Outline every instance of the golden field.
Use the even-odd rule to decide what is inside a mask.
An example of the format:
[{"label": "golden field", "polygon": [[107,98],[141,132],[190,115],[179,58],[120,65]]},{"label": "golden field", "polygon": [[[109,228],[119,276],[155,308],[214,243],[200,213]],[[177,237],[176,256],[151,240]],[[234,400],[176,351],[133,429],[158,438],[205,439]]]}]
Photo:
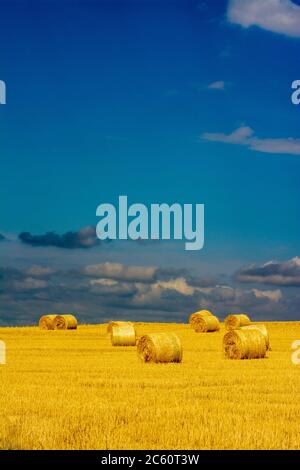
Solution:
[{"label": "golden field", "polygon": [[194,332],[189,325],[138,323],[136,327],[138,335],[160,331],[174,331],[181,339],[184,351],[182,364],[143,364],[137,356],[136,347],[112,347],[106,332],[106,325],[80,326],[77,331],[43,331],[33,327],[15,328],[0,328],[0,338],[7,344],[7,365],[0,365],[0,449],[232,449],[300,449],[300,367],[291,363],[291,343],[300,338],[300,323],[267,323],[272,349],[266,359],[235,361],[224,358],[222,351],[223,325],[220,332],[203,334]]}]

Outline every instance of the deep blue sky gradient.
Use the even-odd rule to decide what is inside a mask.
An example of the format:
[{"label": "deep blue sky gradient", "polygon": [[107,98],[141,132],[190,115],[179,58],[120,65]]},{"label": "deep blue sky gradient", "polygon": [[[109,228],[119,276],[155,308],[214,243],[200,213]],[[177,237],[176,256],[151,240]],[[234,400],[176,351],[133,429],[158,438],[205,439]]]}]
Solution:
[{"label": "deep blue sky gradient", "polygon": [[[0,107],[0,145],[1,165],[0,186],[1,232],[18,233],[22,231],[41,233],[51,230],[61,232],[96,223],[95,210],[101,202],[117,202],[118,194],[127,194],[130,202],[206,203],[206,247],[199,256],[213,256],[216,249],[229,246],[233,257],[236,253],[257,259],[263,259],[266,246],[273,247],[274,257],[280,257],[280,248],[285,246],[284,257],[293,256],[299,251],[300,157],[257,153],[243,147],[200,141],[202,132],[231,132],[243,123],[252,127],[259,137],[299,137],[299,109],[290,103],[290,83],[299,76],[299,40],[253,28],[245,30],[226,21],[227,2],[171,1],[42,1],[1,1],[1,13],[0,46],[0,78],[7,83],[7,105]],[[226,81],[225,91],[208,90],[207,85],[217,80]]]},{"label": "deep blue sky gradient", "polygon": [[[299,110],[290,103],[290,83],[298,74],[299,41],[259,30],[244,31],[225,22],[226,2],[213,2],[202,10],[198,2],[5,2],[1,4],[0,61],[1,78],[7,82],[8,105],[0,109],[1,193],[1,227],[3,231],[62,231],[94,222],[96,205],[104,201],[114,201],[119,194],[127,194],[132,201],[150,202],[204,202],[207,207],[207,242],[221,232],[239,243],[246,237],[256,243],[265,243],[265,238],[298,246],[297,215],[299,207],[299,176],[300,159],[294,156],[259,154],[243,148],[200,142],[199,135],[203,132],[229,132],[242,123],[250,125],[260,137],[296,137],[299,133]],[[206,86],[214,80],[229,82],[228,89],[223,92],[207,90]]]}]

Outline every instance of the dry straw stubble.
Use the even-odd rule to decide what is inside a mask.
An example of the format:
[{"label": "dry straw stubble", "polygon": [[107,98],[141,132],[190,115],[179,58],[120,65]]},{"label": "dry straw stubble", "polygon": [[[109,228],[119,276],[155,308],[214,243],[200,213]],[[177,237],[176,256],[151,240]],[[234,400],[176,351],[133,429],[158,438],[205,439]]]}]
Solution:
[{"label": "dry straw stubble", "polygon": [[173,333],[165,333],[155,333],[147,335],[142,336],[139,340],[137,346],[137,351],[139,356],[144,362],[165,363],[172,363],[170,362],[179,363],[182,361],[183,352],[181,343],[177,335]]}]

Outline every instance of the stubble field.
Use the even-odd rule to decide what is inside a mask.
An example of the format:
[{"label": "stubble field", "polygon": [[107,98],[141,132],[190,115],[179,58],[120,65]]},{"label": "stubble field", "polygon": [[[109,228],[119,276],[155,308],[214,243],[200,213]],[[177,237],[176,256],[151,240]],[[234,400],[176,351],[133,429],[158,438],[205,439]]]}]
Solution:
[{"label": "stubble field", "polygon": [[137,356],[136,347],[112,347],[104,325],[80,326],[77,331],[42,331],[35,327],[17,328],[0,328],[0,337],[7,345],[7,365],[0,365],[0,449],[233,449],[300,449],[300,367],[291,362],[291,343],[300,338],[300,323],[267,323],[272,349],[266,359],[234,361],[224,358],[222,350],[223,325],[220,333],[196,334],[189,325],[138,323],[136,327],[138,335],[161,331],[174,331],[182,342],[184,352],[182,364],[143,364]]}]

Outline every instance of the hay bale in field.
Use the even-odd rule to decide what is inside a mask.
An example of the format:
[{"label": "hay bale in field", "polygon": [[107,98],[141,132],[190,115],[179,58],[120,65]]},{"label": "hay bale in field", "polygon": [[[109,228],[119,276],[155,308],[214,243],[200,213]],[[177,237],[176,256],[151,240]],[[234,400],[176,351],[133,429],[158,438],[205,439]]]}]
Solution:
[{"label": "hay bale in field", "polygon": [[107,329],[107,333],[111,334],[113,326],[126,326],[128,325],[133,326],[133,323],[129,321],[110,321],[108,324]]},{"label": "hay bale in field", "polygon": [[49,315],[44,315],[40,318],[39,323],[39,328],[42,329],[49,330],[53,330],[54,328],[54,319],[55,319],[57,315],[55,314],[51,314]]},{"label": "hay bale in field", "polygon": [[136,334],[135,329],[133,325],[128,323],[126,324],[113,326],[111,332],[111,341],[113,346],[135,346],[136,344]]},{"label": "hay bale in field", "polygon": [[67,314],[65,315],[57,315],[54,320],[54,329],[59,330],[73,329],[77,329],[77,320],[74,315]]},{"label": "hay bale in field", "polygon": [[191,327],[195,329],[195,325],[199,317],[208,316],[213,316],[213,315],[210,311],[206,310],[200,310],[190,315],[189,319],[189,323],[191,326]]},{"label": "hay bale in field", "polygon": [[266,342],[266,346],[267,350],[271,350],[269,336],[268,331],[265,325],[263,324],[255,324],[251,325],[245,326],[240,329],[244,330],[255,329],[261,331],[261,332],[264,336]]},{"label": "hay bale in field", "polygon": [[235,314],[231,315],[228,315],[225,319],[224,324],[225,322],[225,327],[229,330],[237,329],[238,328],[252,324],[251,323],[251,321],[249,317],[245,314]]},{"label": "hay bale in field", "polygon": [[239,329],[237,330],[232,330],[226,333],[223,339],[223,347],[225,356],[231,359],[252,359],[265,358],[267,349],[265,337],[261,331],[257,329]]},{"label": "hay bale in field", "polygon": [[193,314],[194,316],[191,324],[195,331],[203,333],[219,331],[220,327],[220,323],[217,317],[212,315]]},{"label": "hay bale in field", "polygon": [[179,339],[176,334],[172,333],[152,333],[154,334],[145,335],[140,338],[137,345],[137,351],[139,356],[144,362],[167,363],[173,362],[180,363],[182,359],[183,352],[181,343]]}]

